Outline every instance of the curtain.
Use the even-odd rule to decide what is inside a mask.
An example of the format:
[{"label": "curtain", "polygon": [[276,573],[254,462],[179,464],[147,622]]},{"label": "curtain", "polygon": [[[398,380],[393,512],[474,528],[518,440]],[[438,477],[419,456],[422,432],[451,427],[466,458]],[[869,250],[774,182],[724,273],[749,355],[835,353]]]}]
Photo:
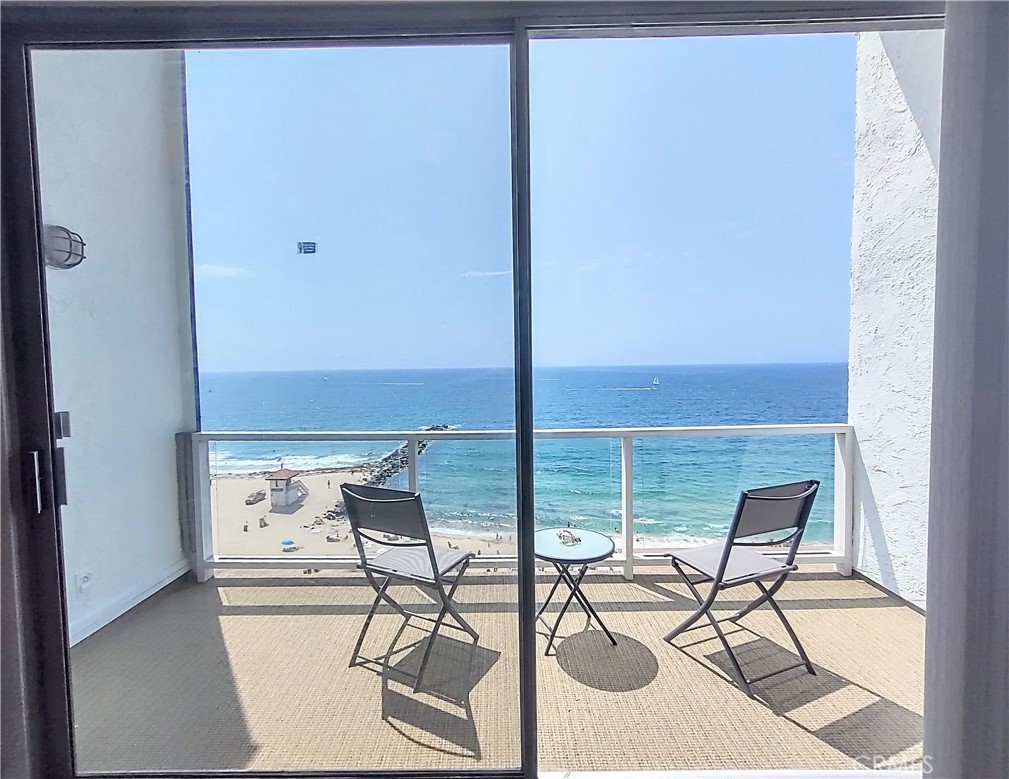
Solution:
[{"label": "curtain", "polygon": [[1009,111],[1009,4],[1002,2],[948,2],[946,8],[936,280],[925,673],[924,776],[976,778],[1009,778],[1009,444]]}]

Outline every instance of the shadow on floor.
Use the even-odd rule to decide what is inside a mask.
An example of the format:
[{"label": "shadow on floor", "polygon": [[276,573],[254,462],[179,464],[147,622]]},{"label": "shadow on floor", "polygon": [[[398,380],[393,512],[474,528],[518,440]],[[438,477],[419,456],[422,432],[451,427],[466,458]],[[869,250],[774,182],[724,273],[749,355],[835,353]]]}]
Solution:
[{"label": "shadow on floor", "polygon": [[[817,674],[812,675],[800,667],[752,684],[758,702],[853,760],[862,760],[868,753],[877,758],[899,758],[900,767],[910,767],[910,762],[919,761],[923,722],[921,715],[850,680],[813,663]],[[741,666],[749,678],[800,662],[798,655],[774,642],[740,625],[725,632]],[[702,646],[717,642],[711,630],[698,630],[710,636],[676,648],[722,678],[726,684],[736,685],[731,661],[723,647],[713,651],[699,650]],[[850,710],[853,699],[863,703],[858,709]],[[821,721],[830,716],[828,724],[815,726],[812,722]],[[845,700],[849,710],[839,708],[841,700]],[[741,643],[732,642],[733,638],[747,638]]]},{"label": "shadow on floor", "polygon": [[[380,674],[382,681],[382,719],[404,737],[419,745],[435,751],[481,760],[482,754],[470,699],[472,692],[500,658],[500,652],[443,635],[427,636],[401,647],[397,646],[407,627],[403,625],[377,663],[370,663],[360,666]],[[426,649],[432,640],[434,645],[420,681],[419,689],[414,689]]]},{"label": "shadow on floor", "polygon": [[556,658],[559,667],[572,679],[591,688],[609,692],[631,692],[645,687],[657,677],[659,670],[658,660],[649,648],[636,639],[617,633],[613,633],[618,645],[613,646],[601,630],[586,630],[569,636],[557,645]]},{"label": "shadow on floor", "polygon": [[216,589],[183,579],[171,584],[105,628],[73,647],[70,653],[77,770],[102,773],[122,771],[240,769],[249,765],[260,749],[250,735],[237,689],[235,674],[220,624],[221,603]]}]

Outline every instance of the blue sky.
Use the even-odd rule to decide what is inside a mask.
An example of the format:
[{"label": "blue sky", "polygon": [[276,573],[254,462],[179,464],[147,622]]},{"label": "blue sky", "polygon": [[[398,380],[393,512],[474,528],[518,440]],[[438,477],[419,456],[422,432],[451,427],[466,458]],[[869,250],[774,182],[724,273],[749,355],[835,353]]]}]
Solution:
[{"label": "blue sky", "polygon": [[[845,361],[847,353],[848,289],[854,142],[855,40],[851,35],[822,35],[533,42],[531,49],[534,359],[540,366]],[[204,371],[499,366],[511,364],[511,220],[508,50],[502,46],[195,51],[187,54],[187,95],[200,366]],[[300,240],[318,241],[317,255],[297,255]]]}]

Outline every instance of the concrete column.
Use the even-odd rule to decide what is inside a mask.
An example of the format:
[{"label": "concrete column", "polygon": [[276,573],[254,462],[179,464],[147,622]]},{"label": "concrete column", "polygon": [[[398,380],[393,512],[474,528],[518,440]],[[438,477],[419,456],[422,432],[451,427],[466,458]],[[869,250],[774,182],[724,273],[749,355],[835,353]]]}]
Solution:
[{"label": "concrete column", "polygon": [[942,106],[934,349],[933,407],[928,552],[924,748],[926,777],[1009,777],[1009,280],[1009,56],[1009,4],[953,1],[947,5]]}]

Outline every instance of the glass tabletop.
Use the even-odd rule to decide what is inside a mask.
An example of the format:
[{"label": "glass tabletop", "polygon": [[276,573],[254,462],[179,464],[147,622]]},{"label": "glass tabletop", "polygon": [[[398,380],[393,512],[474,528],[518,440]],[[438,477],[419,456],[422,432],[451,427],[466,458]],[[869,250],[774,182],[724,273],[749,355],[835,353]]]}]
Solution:
[{"label": "glass tabletop", "polygon": [[[590,530],[571,528],[547,528],[534,533],[535,557],[549,561],[563,563],[588,563],[605,559],[613,554],[615,547],[613,540],[606,535]],[[564,543],[559,534],[569,534],[578,540],[573,543]]]}]

